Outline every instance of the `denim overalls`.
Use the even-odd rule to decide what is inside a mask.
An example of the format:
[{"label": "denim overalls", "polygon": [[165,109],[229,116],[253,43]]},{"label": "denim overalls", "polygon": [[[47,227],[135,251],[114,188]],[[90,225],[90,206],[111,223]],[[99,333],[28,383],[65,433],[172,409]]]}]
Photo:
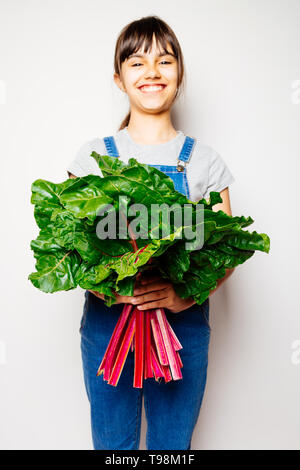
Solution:
[{"label": "denim overalls", "polygon": [[[145,379],[143,389],[133,388],[134,354],[130,350],[117,386],[108,385],[101,376],[95,376],[115,326],[123,308],[123,304],[117,304],[107,307],[101,299],[86,290],[84,309],[80,325],[81,341],[81,348],[85,386],[90,404],[92,437],[95,450],[135,450],[139,449],[142,402],[143,395],[147,422],[146,446],[148,450],[190,450],[192,434],[199,414],[206,383],[210,335],[209,314],[209,298],[200,306],[196,304],[180,313],[173,313],[165,309],[166,316],[184,348],[180,352],[183,365],[182,372],[183,380],[157,383],[154,378]],[[164,172],[174,181],[175,189],[190,198],[186,172],[186,165],[190,158],[195,140],[187,136],[179,156],[177,166],[165,165],[150,165]],[[118,158],[119,154],[113,136],[104,138],[108,155]]]}]

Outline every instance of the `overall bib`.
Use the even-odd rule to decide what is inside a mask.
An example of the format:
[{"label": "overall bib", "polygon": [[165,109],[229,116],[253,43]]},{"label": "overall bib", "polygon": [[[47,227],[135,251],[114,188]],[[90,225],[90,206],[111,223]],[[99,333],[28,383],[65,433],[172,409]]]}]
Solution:
[{"label": "overall bib", "polygon": [[[183,347],[180,353],[183,364],[181,380],[166,383],[162,380],[160,384],[153,378],[144,380],[143,389],[133,388],[134,354],[130,350],[117,386],[113,387],[105,382],[102,377],[95,376],[115,326],[125,304],[117,304],[107,307],[102,300],[86,290],[84,308],[80,326],[81,340],[81,349],[85,386],[90,404],[92,437],[94,450],[135,450],[139,449],[142,405],[142,397],[144,396],[145,411],[147,423],[146,445],[148,450],[190,450],[192,434],[198,418],[206,383],[210,335],[209,314],[209,298],[200,306],[196,304],[180,313],[173,313],[165,309],[166,316]],[[187,135],[178,159],[177,166],[167,165],[149,165],[159,169],[174,181],[175,189],[189,198],[189,190],[186,172],[186,166],[190,159],[195,140]],[[114,138],[111,136],[104,139],[108,155],[118,158],[119,155]]]}]

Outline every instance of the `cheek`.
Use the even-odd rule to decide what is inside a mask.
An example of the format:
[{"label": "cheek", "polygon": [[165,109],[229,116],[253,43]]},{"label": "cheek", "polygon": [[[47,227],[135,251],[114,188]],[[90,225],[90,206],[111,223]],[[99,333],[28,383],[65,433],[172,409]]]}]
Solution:
[{"label": "cheek", "polygon": [[136,68],[134,68],[127,71],[125,78],[125,82],[129,87],[131,86],[133,87],[137,85],[142,75],[142,73],[141,69]]},{"label": "cheek", "polygon": [[164,75],[170,84],[174,84],[175,86],[177,85],[178,75],[177,70],[175,69],[164,70]]}]

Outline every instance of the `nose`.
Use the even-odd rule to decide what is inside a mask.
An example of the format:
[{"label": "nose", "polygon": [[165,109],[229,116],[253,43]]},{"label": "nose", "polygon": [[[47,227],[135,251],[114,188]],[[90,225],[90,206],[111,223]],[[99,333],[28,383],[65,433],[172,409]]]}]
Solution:
[{"label": "nose", "polygon": [[159,70],[155,64],[151,65],[148,65],[145,75],[145,78],[149,77],[150,78],[160,78],[161,74],[160,74]]}]

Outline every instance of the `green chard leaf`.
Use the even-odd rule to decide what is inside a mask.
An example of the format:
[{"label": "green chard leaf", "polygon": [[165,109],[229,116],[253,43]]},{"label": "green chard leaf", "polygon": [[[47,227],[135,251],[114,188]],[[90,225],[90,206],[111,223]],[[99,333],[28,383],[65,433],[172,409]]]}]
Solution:
[{"label": "green chard leaf", "polygon": [[[226,274],[226,269],[233,268],[243,263],[257,251],[269,253],[270,239],[267,234],[244,230],[253,223],[252,217],[230,216],[221,210],[214,211],[213,206],[223,201],[219,193],[212,191],[208,201],[204,198],[196,203],[188,200],[184,195],[175,190],[173,180],[153,166],[139,163],[135,158],[130,158],[127,164],[116,158],[93,152],[91,156],[98,164],[103,176],[90,175],[69,179],[58,184],[39,179],[33,183],[31,201],[34,206],[34,216],[40,231],[36,239],[30,245],[36,261],[36,272],[30,273],[29,278],[33,285],[44,292],[53,292],[72,289],[78,286],[84,289],[94,290],[105,295],[105,304],[111,307],[116,301],[116,295],[133,295],[134,287],[138,274],[155,269],[163,278],[172,282],[177,293],[183,298],[191,297],[200,305],[206,300],[220,278]],[[172,219],[165,219],[160,213],[161,207],[176,204]],[[139,214],[125,212],[133,204],[140,204],[147,209]],[[186,203],[190,205],[192,217],[188,223],[183,216]],[[106,233],[109,220],[115,221],[116,233]],[[191,239],[190,233],[203,237]],[[133,233],[140,233],[141,237],[135,239]],[[199,223],[198,214],[203,216]],[[154,227],[152,217],[156,216]],[[121,223],[123,228],[120,235]]]}]

